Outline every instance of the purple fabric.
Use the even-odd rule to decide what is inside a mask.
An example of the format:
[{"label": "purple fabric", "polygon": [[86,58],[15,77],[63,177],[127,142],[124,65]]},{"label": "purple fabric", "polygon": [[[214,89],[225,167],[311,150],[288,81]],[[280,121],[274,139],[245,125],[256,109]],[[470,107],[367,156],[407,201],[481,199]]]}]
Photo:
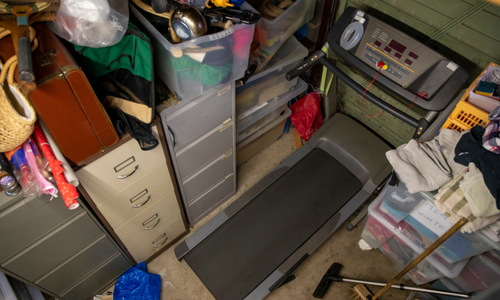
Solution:
[{"label": "purple fabric", "polygon": [[488,150],[495,153],[500,154],[500,107],[497,107],[488,117],[490,122],[485,129],[485,132],[482,139],[483,147]]}]

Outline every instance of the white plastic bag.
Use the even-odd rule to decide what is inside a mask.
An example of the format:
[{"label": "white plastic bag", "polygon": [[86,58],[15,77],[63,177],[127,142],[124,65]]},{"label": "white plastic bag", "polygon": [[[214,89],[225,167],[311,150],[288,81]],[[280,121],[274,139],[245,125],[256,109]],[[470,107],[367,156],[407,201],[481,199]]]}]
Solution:
[{"label": "white plastic bag", "polygon": [[127,30],[129,14],[128,7],[128,1],[124,0],[62,0],[54,22],[49,22],[50,29],[56,34],[72,43],[82,46],[97,48],[105,47],[113,45],[119,42]]}]

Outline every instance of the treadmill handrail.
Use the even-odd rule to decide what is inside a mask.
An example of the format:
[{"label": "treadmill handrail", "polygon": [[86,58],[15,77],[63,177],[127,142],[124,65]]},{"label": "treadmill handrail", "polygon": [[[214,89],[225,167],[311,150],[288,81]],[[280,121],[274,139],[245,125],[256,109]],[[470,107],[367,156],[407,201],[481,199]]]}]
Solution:
[{"label": "treadmill handrail", "polygon": [[319,63],[323,65],[331,72],[345,83],[356,92],[361,95],[365,94],[365,99],[366,99],[385,111],[389,112],[394,116],[413,127],[419,129],[422,125],[424,119],[418,120],[389,104],[371,93],[364,88],[356,82],[331,62],[326,57],[326,55],[323,51],[319,50],[314,53],[301,64],[295,68],[286,73],[286,79],[289,81],[308,69]]}]

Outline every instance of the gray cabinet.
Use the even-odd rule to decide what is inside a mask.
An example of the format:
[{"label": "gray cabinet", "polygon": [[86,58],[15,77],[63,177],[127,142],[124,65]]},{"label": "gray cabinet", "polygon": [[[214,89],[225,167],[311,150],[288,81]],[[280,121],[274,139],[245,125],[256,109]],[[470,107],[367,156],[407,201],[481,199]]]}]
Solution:
[{"label": "gray cabinet", "polygon": [[9,198],[2,191],[0,198],[0,269],[4,272],[26,282],[34,285],[39,289],[57,298],[71,300],[85,299],[92,296],[112,283],[122,273],[133,264],[88,210],[83,202],[79,208],[68,211],[61,197],[50,200],[50,196],[24,198],[22,195],[14,198]]},{"label": "gray cabinet", "polygon": [[235,194],[236,190],[236,164],[234,152],[235,146],[235,90],[234,83],[229,83],[224,87],[218,90],[214,89],[207,91],[204,95],[189,101],[184,100],[159,112],[167,141],[170,154],[188,218],[191,225],[196,223]]}]

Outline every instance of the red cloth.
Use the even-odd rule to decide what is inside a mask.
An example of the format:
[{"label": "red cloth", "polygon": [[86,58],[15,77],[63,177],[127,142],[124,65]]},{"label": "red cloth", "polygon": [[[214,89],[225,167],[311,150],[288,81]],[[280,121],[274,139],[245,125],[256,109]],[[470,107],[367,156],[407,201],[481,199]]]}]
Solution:
[{"label": "red cloth", "polygon": [[290,119],[297,130],[300,136],[306,141],[308,141],[314,132],[322,126],[323,120],[321,112],[321,97],[319,93],[316,92],[308,94],[304,97],[299,100],[290,107],[292,111],[292,116],[291,114]]},{"label": "red cloth", "polygon": [[79,195],[75,187],[67,182],[67,180],[63,172],[64,171],[60,161],[56,159],[54,154],[38,122],[35,123],[34,133],[33,133],[44,155],[47,159],[53,175],[56,182],[59,190],[68,209],[72,210],[78,208],[79,206],[77,199]]}]

